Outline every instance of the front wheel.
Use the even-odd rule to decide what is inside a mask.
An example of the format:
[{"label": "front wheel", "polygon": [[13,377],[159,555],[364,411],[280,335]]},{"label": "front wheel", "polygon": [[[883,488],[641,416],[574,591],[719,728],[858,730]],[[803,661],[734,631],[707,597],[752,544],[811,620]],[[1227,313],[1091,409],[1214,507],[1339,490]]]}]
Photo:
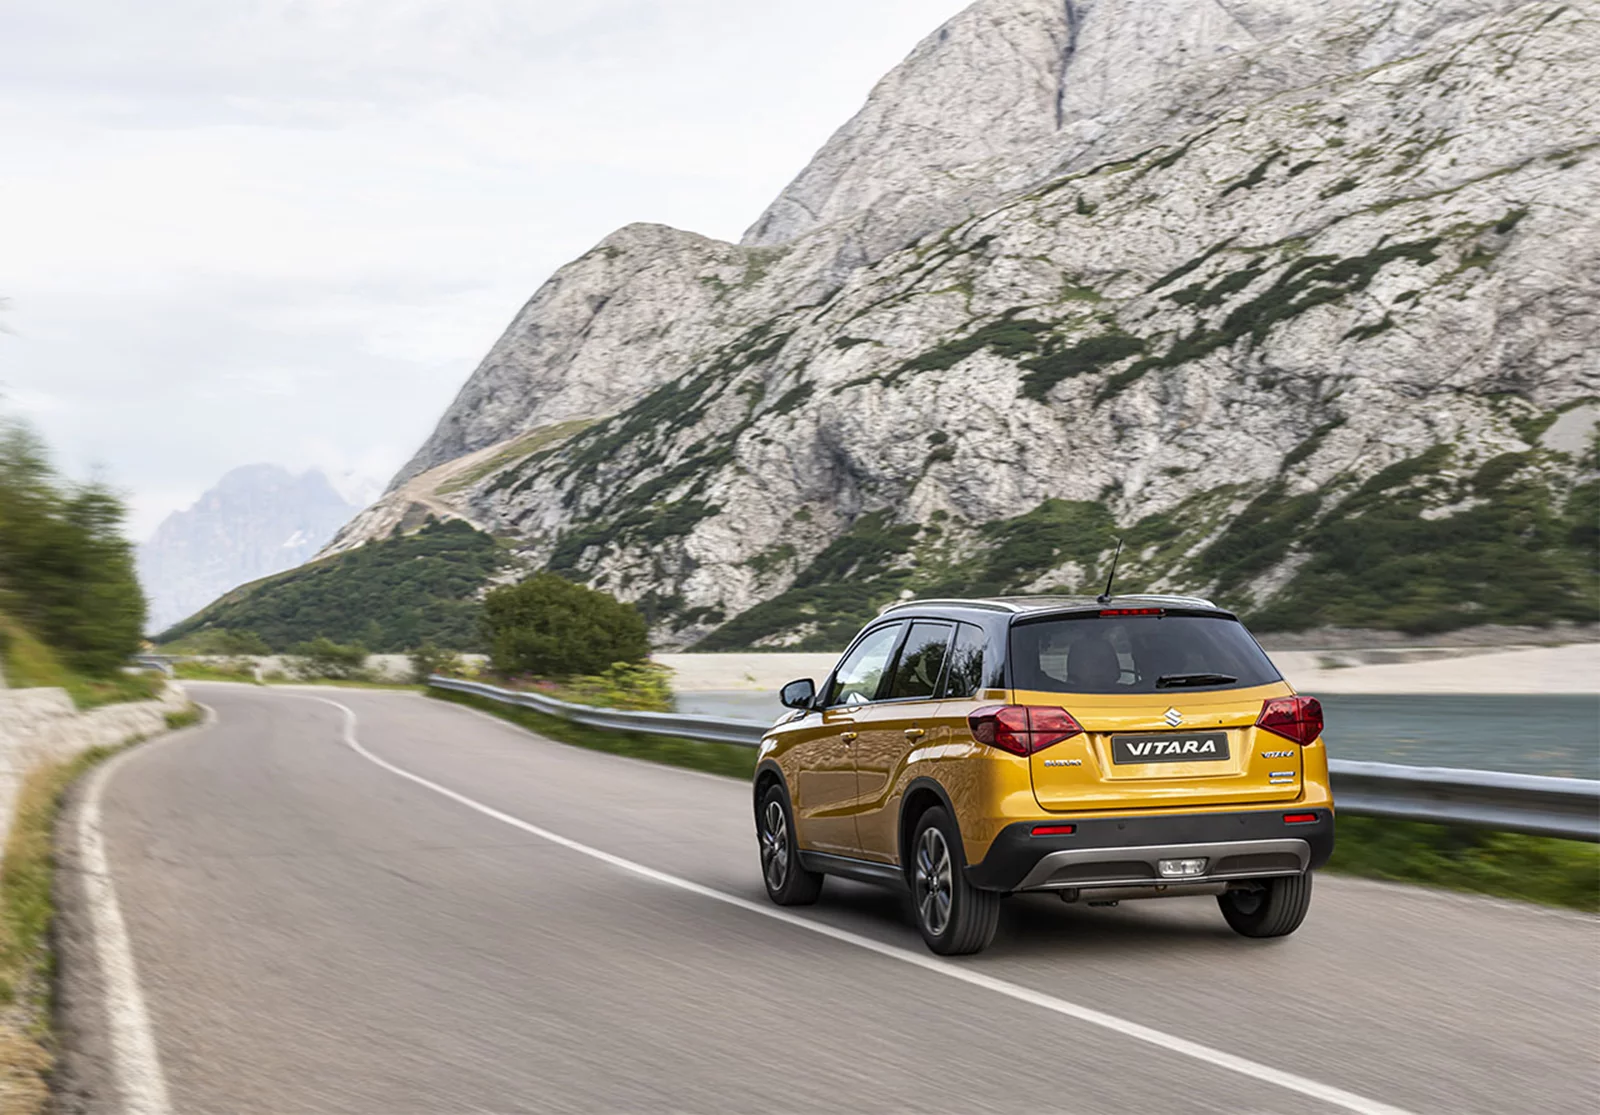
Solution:
[{"label": "front wheel", "polygon": [[1268,938],[1285,936],[1294,932],[1303,921],[1309,908],[1312,888],[1312,877],[1310,871],[1297,875],[1256,880],[1249,888],[1227,891],[1217,896],[1221,912],[1231,928],[1243,936],[1254,938]]},{"label": "front wheel", "polygon": [[773,902],[782,906],[808,905],[817,902],[825,876],[805,869],[799,859],[790,805],[783,786],[774,784],[762,799],[758,812],[758,836],[763,877],[767,892]]},{"label": "front wheel", "polygon": [[918,927],[931,951],[945,956],[978,953],[990,944],[997,930],[1000,894],[974,887],[966,880],[963,847],[956,825],[943,807],[932,807],[920,816],[912,837],[909,876]]}]

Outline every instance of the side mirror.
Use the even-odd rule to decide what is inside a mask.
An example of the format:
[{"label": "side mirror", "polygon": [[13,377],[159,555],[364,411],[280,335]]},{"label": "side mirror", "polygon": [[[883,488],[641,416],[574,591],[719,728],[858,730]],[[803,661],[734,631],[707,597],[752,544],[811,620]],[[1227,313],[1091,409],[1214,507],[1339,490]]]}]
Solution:
[{"label": "side mirror", "polygon": [[789,708],[810,710],[813,706],[816,695],[815,684],[810,678],[792,681],[783,686],[780,695],[782,705]]}]

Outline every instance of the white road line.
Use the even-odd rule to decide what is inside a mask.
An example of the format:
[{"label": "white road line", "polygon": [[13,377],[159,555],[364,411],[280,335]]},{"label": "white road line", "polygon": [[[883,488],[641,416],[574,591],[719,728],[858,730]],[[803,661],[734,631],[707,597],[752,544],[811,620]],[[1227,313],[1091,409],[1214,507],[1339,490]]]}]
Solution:
[{"label": "white road line", "polygon": [[[135,748],[122,753],[92,770],[77,821],[77,842],[81,857],[82,883],[94,947],[101,970],[112,1071],[124,1115],[170,1115],[171,1106],[154,1035],[110,869],[103,836],[101,802],[104,788],[119,767],[148,748]],[[207,724],[214,720],[214,713],[206,708]]]},{"label": "white road line", "polygon": [[522,820],[406,770],[368,751],[356,738],[357,715],[344,704],[322,697],[311,697],[344,712],[344,742],[363,757],[382,768],[489,817],[557,845],[638,876],[789,925],[1085,1023],[1352,1111],[1368,1115],[1406,1115],[1403,1109],[1081,1005],[921,953],[907,950],[797,915],[779,907],[759,904],[617,856]]}]

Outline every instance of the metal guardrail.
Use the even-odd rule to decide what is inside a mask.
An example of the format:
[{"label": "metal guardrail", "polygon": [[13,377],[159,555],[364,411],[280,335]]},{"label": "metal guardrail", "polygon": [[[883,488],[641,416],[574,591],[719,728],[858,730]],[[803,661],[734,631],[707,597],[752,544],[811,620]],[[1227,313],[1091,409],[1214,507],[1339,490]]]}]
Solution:
[{"label": "metal guardrail", "polygon": [[1595,842],[1600,842],[1600,781],[1465,769],[1402,766],[1395,764],[1333,760],[1329,763],[1338,811],[1351,814],[1464,825]]},{"label": "metal guardrail", "polygon": [[154,654],[136,654],[130,660],[131,664],[150,669],[154,669],[159,671],[169,678],[173,677],[175,672],[173,663],[177,660],[175,656]]},{"label": "metal guardrail", "polygon": [[475,695],[502,703],[516,705],[593,727],[640,732],[704,742],[715,742],[757,747],[769,726],[760,722],[729,718],[599,708],[566,702],[537,693],[508,690],[491,685],[436,675],[428,677],[428,686]]},{"label": "metal guardrail", "polygon": [[[1463,769],[1403,766],[1396,764],[1334,760],[1329,763],[1338,813],[1462,825],[1600,843],[1600,781]],[[590,726],[695,740],[756,747],[770,726],[760,722],[726,718],[597,708],[565,702],[540,694],[508,690],[491,685],[436,675],[428,677],[428,685],[520,706]]]}]

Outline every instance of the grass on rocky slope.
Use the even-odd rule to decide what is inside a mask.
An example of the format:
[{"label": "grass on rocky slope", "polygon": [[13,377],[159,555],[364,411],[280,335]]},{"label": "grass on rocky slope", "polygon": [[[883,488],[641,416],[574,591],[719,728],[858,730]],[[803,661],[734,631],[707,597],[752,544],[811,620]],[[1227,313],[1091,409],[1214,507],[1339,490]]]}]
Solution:
[{"label": "grass on rocky slope", "polygon": [[[1376,818],[1340,816],[1337,823],[1336,851],[1327,869],[1336,873],[1446,888],[1490,896],[1589,911],[1600,911],[1600,845],[1550,838]],[[596,729],[467,694],[430,689],[431,697],[476,708],[551,739],[581,747],[749,780],[754,772],[755,750],[750,748]]]},{"label": "grass on rocky slope", "polygon": [[146,673],[132,674],[117,672],[104,677],[89,677],[69,669],[48,646],[37,639],[24,625],[0,613],[0,660],[7,685],[12,688],[61,688],[67,690],[78,709],[84,710],[108,704],[155,699],[161,693],[162,679]]}]

